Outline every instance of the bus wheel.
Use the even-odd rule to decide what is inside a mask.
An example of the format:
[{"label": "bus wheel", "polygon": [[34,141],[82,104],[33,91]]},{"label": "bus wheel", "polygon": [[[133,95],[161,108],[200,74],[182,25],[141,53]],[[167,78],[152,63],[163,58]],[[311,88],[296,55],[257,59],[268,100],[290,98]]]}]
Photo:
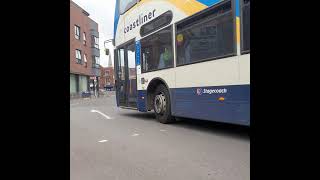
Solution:
[{"label": "bus wheel", "polygon": [[170,98],[169,93],[167,89],[164,85],[160,84],[157,88],[155,92],[154,101],[154,110],[156,118],[158,121],[165,124],[174,122],[174,118],[171,115],[171,109]]}]

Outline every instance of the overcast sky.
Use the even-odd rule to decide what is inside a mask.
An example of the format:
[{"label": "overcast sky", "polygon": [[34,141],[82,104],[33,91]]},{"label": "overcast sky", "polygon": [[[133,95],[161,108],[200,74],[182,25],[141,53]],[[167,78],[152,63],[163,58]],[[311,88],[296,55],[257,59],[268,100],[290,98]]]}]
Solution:
[{"label": "overcast sky", "polygon": [[[89,17],[98,23],[99,31],[99,37],[100,59],[100,63],[103,67],[107,67],[108,65],[108,61],[109,57],[105,55],[104,50],[104,41],[113,38],[114,15],[115,8],[115,4],[116,0],[73,0],[73,1],[89,13],[91,15]],[[110,49],[112,49],[111,54],[111,58],[113,64],[113,49],[112,43],[108,43],[109,50]]]}]

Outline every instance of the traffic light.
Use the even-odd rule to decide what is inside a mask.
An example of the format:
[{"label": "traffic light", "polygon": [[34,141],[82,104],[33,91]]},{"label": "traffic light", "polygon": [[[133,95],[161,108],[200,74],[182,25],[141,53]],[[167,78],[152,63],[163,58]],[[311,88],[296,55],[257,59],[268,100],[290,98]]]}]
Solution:
[{"label": "traffic light", "polygon": [[105,54],[108,55],[109,55],[109,49],[106,48],[105,50]]}]

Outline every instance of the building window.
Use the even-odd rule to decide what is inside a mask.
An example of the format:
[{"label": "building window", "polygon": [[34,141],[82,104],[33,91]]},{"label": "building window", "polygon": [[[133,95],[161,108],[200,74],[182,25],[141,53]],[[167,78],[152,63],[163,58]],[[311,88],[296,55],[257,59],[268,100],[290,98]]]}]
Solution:
[{"label": "building window", "polygon": [[172,26],[163,29],[141,40],[141,44],[142,66],[142,72],[145,72],[157,70],[173,67],[173,53],[172,40]]},{"label": "building window", "polygon": [[89,79],[88,76],[79,75],[79,92],[85,92],[89,90],[88,87],[88,82],[89,84],[88,79]]},{"label": "building window", "polygon": [[234,25],[234,16],[232,11],[231,0],[225,0],[218,4],[199,14],[197,14],[177,24],[176,40],[177,54],[177,66],[181,65],[210,60],[216,59],[233,55],[236,55]]},{"label": "building window", "polygon": [[97,56],[92,56],[93,61],[92,62],[92,67],[95,68],[99,68],[100,62],[100,58]]},{"label": "building window", "polygon": [[86,68],[87,66],[87,58],[85,53],[84,55],[84,62]]},{"label": "building window", "polygon": [[119,6],[120,14],[122,14],[132,7],[136,4],[138,0],[121,0]]},{"label": "building window", "polygon": [[144,36],[165,26],[169,24],[172,20],[172,13],[171,11],[167,11],[150,22],[142,26],[140,30],[140,35],[143,36]]},{"label": "building window", "polygon": [[83,32],[83,44],[86,45],[86,34],[87,33]]},{"label": "building window", "polygon": [[77,82],[76,75],[74,74],[70,74],[70,94],[73,94],[77,92]]},{"label": "building window", "polygon": [[95,36],[93,36],[93,46],[98,49],[99,49],[99,38]]},{"label": "building window", "polygon": [[241,7],[241,54],[249,53],[250,51],[250,0],[242,0]]},{"label": "building window", "polygon": [[80,27],[76,25],[75,26],[75,38],[79,40],[80,40]]},{"label": "building window", "polygon": [[108,70],[105,72],[106,74],[107,77],[109,75],[109,71]]},{"label": "building window", "polygon": [[76,59],[77,63],[81,64],[82,62],[81,50],[77,49],[76,49],[75,53],[76,51]]}]

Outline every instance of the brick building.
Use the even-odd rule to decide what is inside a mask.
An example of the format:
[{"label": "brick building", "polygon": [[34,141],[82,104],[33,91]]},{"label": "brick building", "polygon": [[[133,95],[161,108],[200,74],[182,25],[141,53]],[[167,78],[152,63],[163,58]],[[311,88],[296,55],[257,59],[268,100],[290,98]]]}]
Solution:
[{"label": "brick building", "polygon": [[104,68],[100,65],[100,70],[99,85],[100,89],[105,87],[105,85],[106,83],[104,79],[105,79],[105,72]]},{"label": "brick building", "polygon": [[98,81],[100,74],[100,61],[99,38],[98,25],[96,22],[89,18],[89,13],[72,1],[70,1],[70,97],[79,96],[82,92],[89,91],[95,91],[98,87],[99,83]]},{"label": "brick building", "polygon": [[99,83],[100,88],[105,88],[106,86],[110,86],[114,87],[115,83],[114,72],[114,68],[112,67],[101,67],[100,69],[101,75],[99,79],[100,79],[99,81],[100,85]]}]

